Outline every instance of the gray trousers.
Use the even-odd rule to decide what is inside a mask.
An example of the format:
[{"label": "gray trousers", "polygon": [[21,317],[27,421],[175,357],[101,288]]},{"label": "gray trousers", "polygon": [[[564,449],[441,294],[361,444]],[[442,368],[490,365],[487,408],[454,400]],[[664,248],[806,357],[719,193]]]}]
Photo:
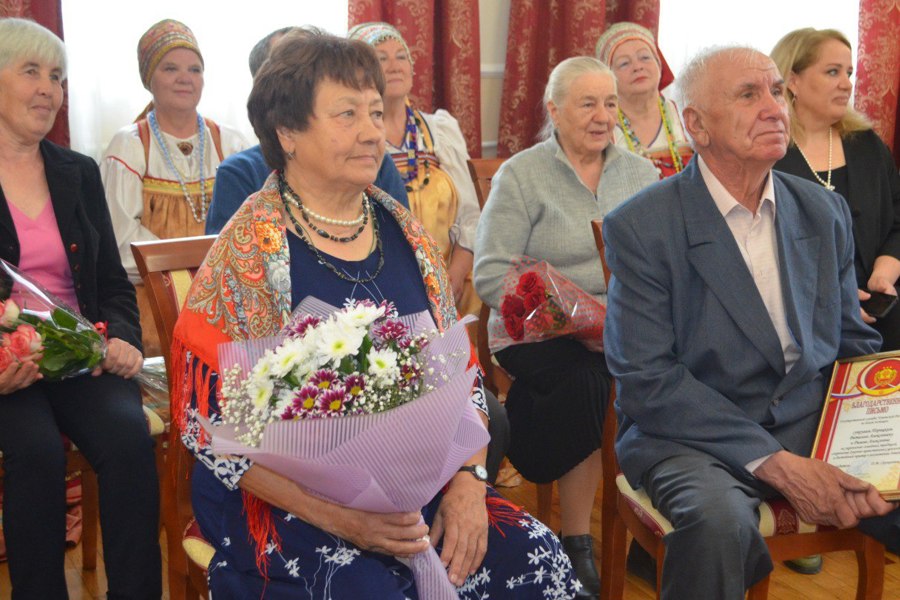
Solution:
[{"label": "gray trousers", "polygon": [[[686,448],[683,453],[663,460],[645,474],[643,485],[654,505],[673,525],[675,531],[665,536],[666,554],[663,570],[662,596],[664,600],[744,600],[745,590],[768,575],[773,567],[765,542],[758,529],[759,517],[757,508],[762,501],[776,495],[774,490],[762,482],[738,479],[728,467],[708,454]],[[894,550],[900,537],[900,510],[896,510],[884,517],[863,520],[859,527]]]}]

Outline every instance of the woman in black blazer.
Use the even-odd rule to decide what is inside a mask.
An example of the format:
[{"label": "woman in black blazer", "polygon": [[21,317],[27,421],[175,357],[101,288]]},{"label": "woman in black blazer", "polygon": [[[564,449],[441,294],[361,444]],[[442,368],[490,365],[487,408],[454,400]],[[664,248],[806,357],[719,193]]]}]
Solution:
[{"label": "woman in black blazer", "polygon": [[110,350],[101,365],[91,374],[54,382],[42,381],[33,355],[0,371],[0,450],[3,454],[4,482],[3,524],[14,598],[67,598],[64,570],[65,534],[65,455],[60,434],[70,437],[98,473],[102,535],[110,598],[160,598],[161,570],[157,528],[159,511],[158,484],[152,442],[143,415],[139,388],[131,378],[141,369],[140,330],[134,290],[121,265],[97,165],[89,158],[45,141],[63,99],[62,82],[65,76],[65,49],[60,39],[39,25],[23,19],[2,19],[0,27],[0,257],[17,266],[65,300],[92,322],[107,322]]},{"label": "woman in black blazer", "polygon": [[[785,157],[775,165],[774,169],[800,176],[834,190],[845,198],[851,211],[856,252],[855,264],[860,300],[868,299],[870,290],[897,296],[896,284],[900,273],[900,178],[890,152],[864,117],[849,107],[852,85],[849,78],[853,70],[851,48],[846,38],[838,31],[807,28],[789,33],[777,43],[771,55],[785,78],[791,116],[792,143]],[[885,317],[877,319],[863,310],[863,318],[880,332],[884,340],[882,350],[900,350],[900,306],[896,306]]]}]

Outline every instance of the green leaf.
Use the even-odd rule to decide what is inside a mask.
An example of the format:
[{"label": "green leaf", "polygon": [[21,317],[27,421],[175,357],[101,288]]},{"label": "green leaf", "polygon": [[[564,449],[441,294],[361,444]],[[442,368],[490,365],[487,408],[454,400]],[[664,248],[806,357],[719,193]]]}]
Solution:
[{"label": "green leaf", "polygon": [[52,311],[51,316],[53,320],[59,327],[73,331],[77,328],[78,322],[74,316],[67,311],[60,308],[57,308]]}]

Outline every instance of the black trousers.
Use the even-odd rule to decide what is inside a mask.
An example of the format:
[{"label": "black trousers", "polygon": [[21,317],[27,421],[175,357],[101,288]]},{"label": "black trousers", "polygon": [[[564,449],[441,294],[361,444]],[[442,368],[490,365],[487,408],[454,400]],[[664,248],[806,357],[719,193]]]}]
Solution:
[{"label": "black trousers", "polygon": [[107,373],[97,378],[87,375],[55,383],[39,382],[13,393],[0,396],[0,449],[3,453],[4,471],[3,523],[14,600],[51,600],[68,598],[64,573],[65,533],[65,455],[60,433],[72,439],[98,475],[102,539],[110,599],[158,599],[161,595],[161,563],[158,539],[159,494],[153,444],[143,414],[138,384]]}]

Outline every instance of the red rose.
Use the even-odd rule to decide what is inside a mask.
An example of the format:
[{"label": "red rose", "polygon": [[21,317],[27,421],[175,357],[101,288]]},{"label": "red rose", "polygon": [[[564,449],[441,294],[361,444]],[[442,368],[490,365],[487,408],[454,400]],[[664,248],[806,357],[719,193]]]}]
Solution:
[{"label": "red rose", "polygon": [[5,372],[9,367],[17,362],[15,357],[10,350],[4,347],[0,347],[0,373]]},{"label": "red rose", "polygon": [[543,281],[537,273],[530,271],[521,275],[517,286],[516,291],[519,296],[525,297],[532,294],[540,294],[542,297],[545,291],[545,286]]},{"label": "red rose", "polygon": [[512,339],[518,341],[522,339],[524,335],[524,329],[523,320],[520,316],[512,315],[504,316],[504,325],[507,332]]},{"label": "red rose", "polygon": [[525,305],[522,299],[517,296],[511,295],[507,295],[503,297],[501,305],[501,315],[505,318],[511,316],[515,316],[520,318],[525,315]]},{"label": "red rose", "polygon": [[542,293],[530,293],[524,296],[524,305],[526,313],[530,314],[544,303],[545,299],[545,295],[542,291]]}]

